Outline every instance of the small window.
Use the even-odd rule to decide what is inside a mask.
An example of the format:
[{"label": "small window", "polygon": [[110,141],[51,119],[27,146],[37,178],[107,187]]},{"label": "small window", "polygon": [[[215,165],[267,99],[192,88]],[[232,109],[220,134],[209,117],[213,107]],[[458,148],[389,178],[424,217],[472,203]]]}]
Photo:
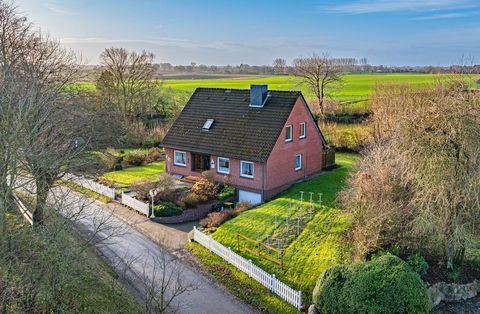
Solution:
[{"label": "small window", "polygon": [[301,139],[306,137],[306,124],[307,123],[303,122],[300,125],[300,139]]},{"label": "small window", "polygon": [[241,177],[253,178],[254,176],[254,164],[253,162],[245,161],[241,161],[241,174],[240,172]]},{"label": "small window", "polygon": [[178,166],[186,166],[186,152],[180,151],[174,151],[174,164]]},{"label": "small window", "polygon": [[288,125],[287,127],[286,125],[285,132],[286,132],[285,135],[285,141],[287,142],[292,141],[293,136],[292,132],[293,130],[292,125]]},{"label": "small window", "polygon": [[295,154],[295,170],[297,171],[302,169],[302,156],[301,154],[297,154],[296,156]]},{"label": "small window", "polygon": [[229,174],[230,172],[230,160],[227,158],[218,157],[217,160],[218,168],[217,166],[217,171],[220,173],[225,174]]},{"label": "small window", "polygon": [[204,124],[202,129],[208,131],[211,127],[214,121],[214,119],[208,119]]}]

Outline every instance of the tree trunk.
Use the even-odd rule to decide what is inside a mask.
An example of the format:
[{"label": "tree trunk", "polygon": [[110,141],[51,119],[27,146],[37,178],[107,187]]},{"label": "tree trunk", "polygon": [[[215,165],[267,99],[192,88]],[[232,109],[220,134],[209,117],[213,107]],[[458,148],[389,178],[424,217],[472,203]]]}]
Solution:
[{"label": "tree trunk", "polygon": [[33,222],[34,226],[37,225],[41,225],[43,221],[44,215],[44,210],[50,188],[49,184],[47,179],[42,176],[36,179],[36,202],[35,209],[33,213]]}]

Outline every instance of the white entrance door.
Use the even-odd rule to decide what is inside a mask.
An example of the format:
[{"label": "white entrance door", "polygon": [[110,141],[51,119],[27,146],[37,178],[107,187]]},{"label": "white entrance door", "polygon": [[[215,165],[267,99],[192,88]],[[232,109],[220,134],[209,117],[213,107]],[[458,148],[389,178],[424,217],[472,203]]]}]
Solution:
[{"label": "white entrance door", "polygon": [[254,205],[258,204],[262,202],[262,198],[261,194],[247,191],[241,190],[239,190],[239,201],[247,201]]}]

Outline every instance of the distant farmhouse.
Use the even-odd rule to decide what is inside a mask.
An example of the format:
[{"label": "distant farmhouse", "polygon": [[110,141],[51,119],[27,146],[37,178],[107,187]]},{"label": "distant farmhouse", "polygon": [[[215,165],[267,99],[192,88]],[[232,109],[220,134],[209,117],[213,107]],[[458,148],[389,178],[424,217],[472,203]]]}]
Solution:
[{"label": "distant farmhouse", "polygon": [[197,88],[194,93],[164,139],[165,152],[167,161],[166,168],[168,173],[185,177],[198,176],[205,170],[214,170],[216,181],[227,182],[237,188],[239,201],[248,201],[255,204],[268,200],[294,183],[320,173],[322,169],[334,163],[334,155],[327,157],[327,143],[300,91],[268,91],[267,85],[251,85],[251,90],[236,89]]}]

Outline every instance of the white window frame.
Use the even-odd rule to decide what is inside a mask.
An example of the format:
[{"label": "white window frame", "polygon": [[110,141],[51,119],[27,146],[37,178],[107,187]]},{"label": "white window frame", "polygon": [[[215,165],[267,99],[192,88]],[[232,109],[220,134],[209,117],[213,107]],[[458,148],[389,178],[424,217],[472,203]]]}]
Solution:
[{"label": "white window frame", "polygon": [[[217,157],[217,172],[223,174],[230,174],[230,159],[228,158],[221,157]],[[220,160],[227,160],[229,164],[229,166],[228,170],[222,170],[220,166]],[[225,169],[224,167],[223,169]]]},{"label": "white window frame", "polygon": [[[293,127],[292,125],[288,125],[285,127],[285,131],[286,133],[288,128],[290,131],[288,132],[289,136],[289,137],[288,139],[285,135],[285,142],[291,142],[293,139]],[[287,133],[286,134],[287,136]]]},{"label": "white window frame", "polygon": [[[302,139],[306,138],[306,122],[302,122],[301,124],[300,122],[300,134],[299,138]],[[302,135],[302,131],[303,129],[303,133]]]},{"label": "white window frame", "polygon": [[[175,149],[173,158],[174,160],[174,165],[179,166],[186,167],[187,163],[187,155],[185,151],[176,151]],[[180,154],[184,154],[185,158],[185,163],[178,163],[176,159],[176,155],[177,153]]]},{"label": "white window frame", "polygon": [[[240,163],[240,176],[246,178],[254,178],[255,169],[254,168],[255,165],[254,162],[246,161],[241,160]],[[243,174],[243,164],[247,164],[245,163],[252,164],[252,175],[249,175]]]},{"label": "white window frame", "polygon": [[[295,157],[295,171],[297,171],[302,169],[302,154],[296,154]],[[296,162],[298,156],[299,158],[300,156],[300,164],[298,168]]]}]

